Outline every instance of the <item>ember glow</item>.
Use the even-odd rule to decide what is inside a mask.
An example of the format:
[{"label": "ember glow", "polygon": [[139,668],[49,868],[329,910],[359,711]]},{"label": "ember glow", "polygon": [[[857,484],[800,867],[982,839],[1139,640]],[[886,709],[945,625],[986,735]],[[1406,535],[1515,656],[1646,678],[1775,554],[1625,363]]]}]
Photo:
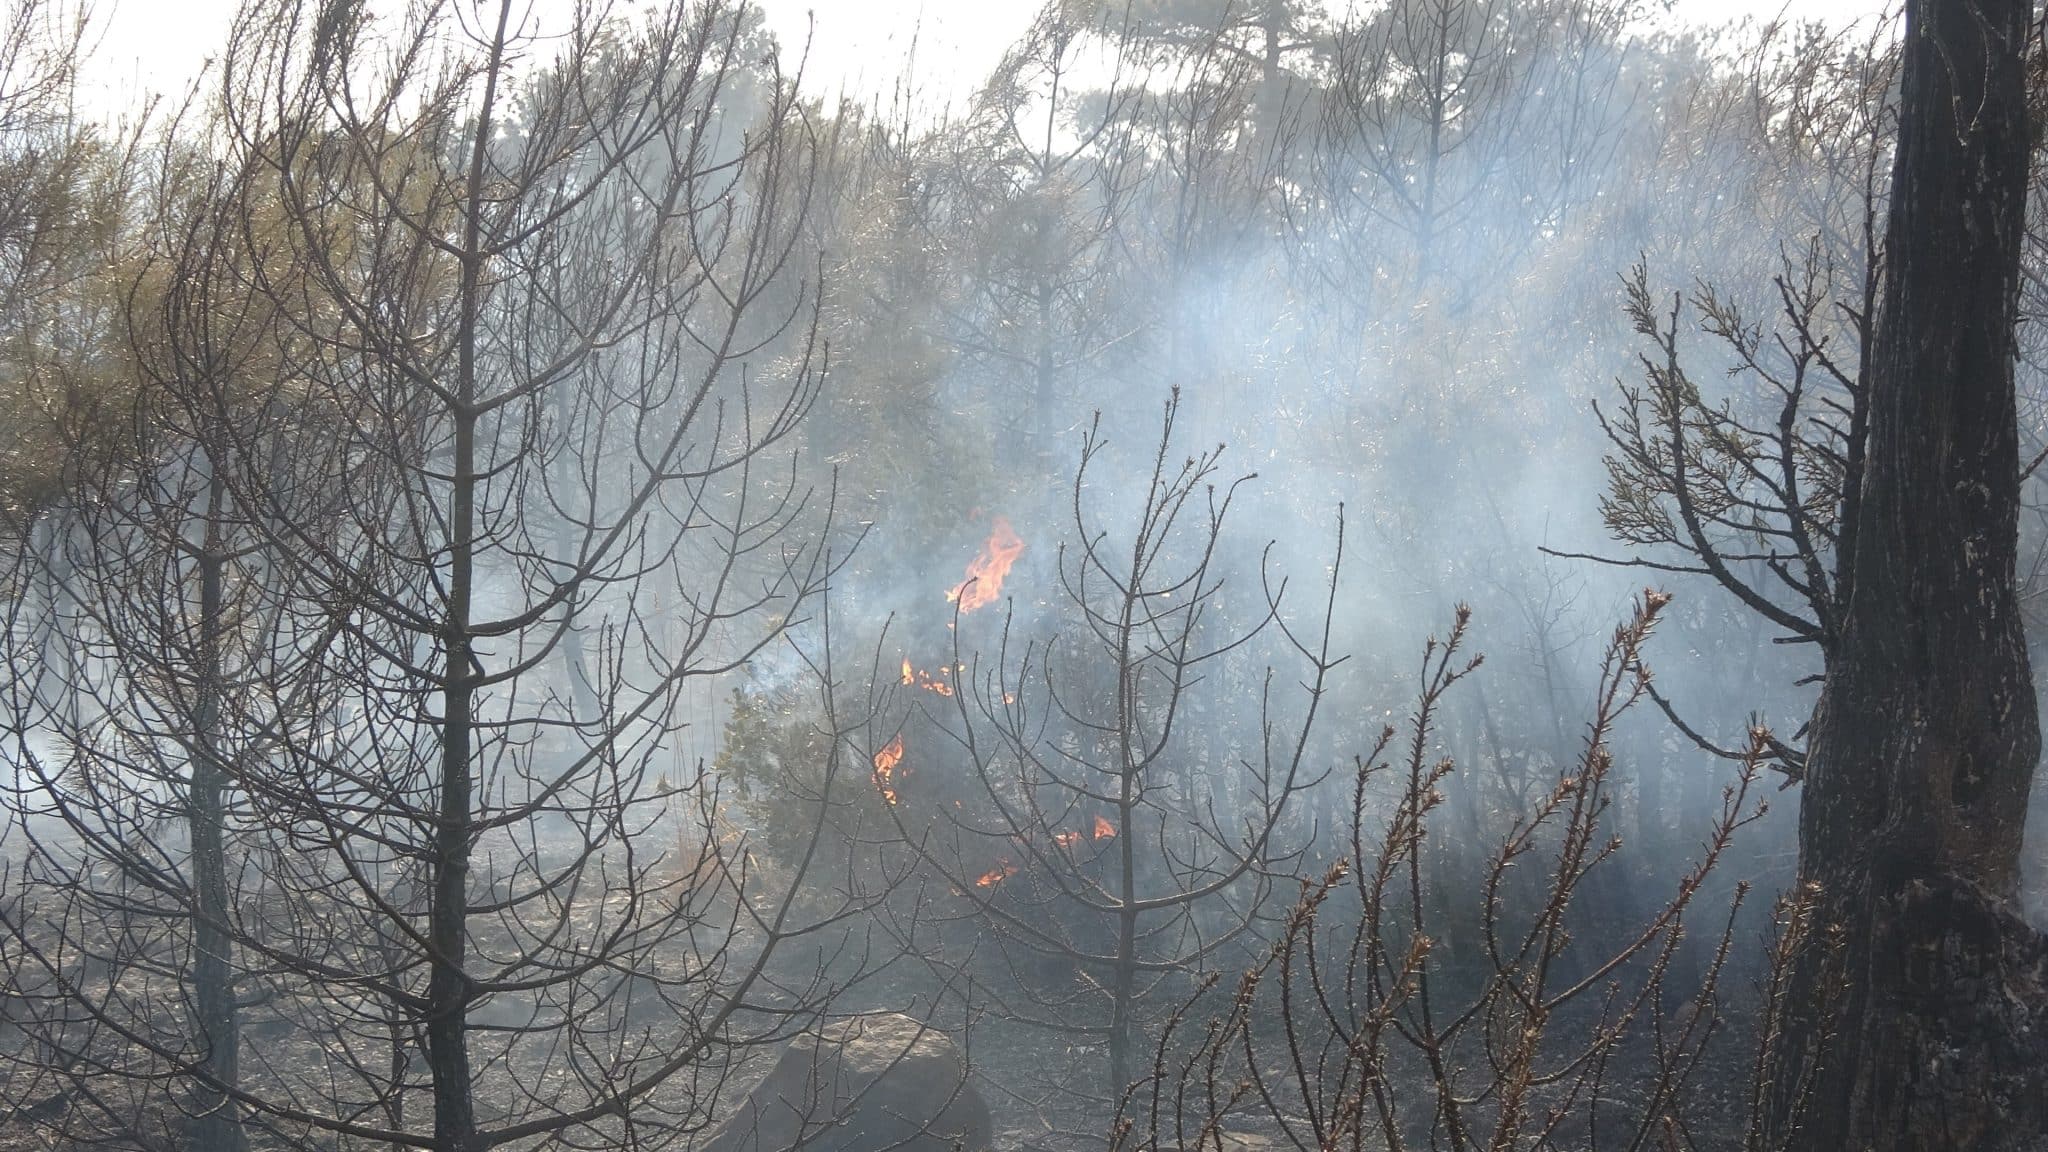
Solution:
[{"label": "ember glow", "polygon": [[976,879],[975,886],[983,889],[991,888],[1018,871],[1018,866],[1005,857],[996,866]]},{"label": "ember glow", "polygon": [[980,553],[967,567],[965,579],[947,592],[947,601],[957,603],[961,614],[969,613],[1000,598],[1004,579],[1024,547],[1024,543],[1005,518],[997,517],[989,537]]},{"label": "ember glow", "polygon": [[904,736],[899,732],[890,742],[873,756],[873,782],[886,803],[894,806],[898,801],[898,793],[895,787],[894,772],[905,756]]}]

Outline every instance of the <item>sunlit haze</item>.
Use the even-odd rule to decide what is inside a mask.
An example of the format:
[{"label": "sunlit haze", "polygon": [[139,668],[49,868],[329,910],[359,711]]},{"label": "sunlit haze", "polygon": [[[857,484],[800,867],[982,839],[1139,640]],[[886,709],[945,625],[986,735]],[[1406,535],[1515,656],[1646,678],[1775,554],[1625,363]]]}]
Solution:
[{"label": "sunlit haze", "polygon": [[[805,69],[808,87],[821,94],[847,93],[860,101],[888,95],[906,74],[913,50],[917,58],[912,94],[919,107],[930,110],[960,103],[1042,5],[1033,0],[812,0],[765,0],[762,6],[770,26],[788,49],[810,46]],[[222,38],[234,11],[233,0],[162,1],[109,0],[99,9],[98,45],[88,68],[86,97],[102,115],[125,111],[144,95],[175,96],[192,82]],[[1773,18],[1849,21],[1885,9],[1884,0],[1673,0],[1669,19],[1701,23]],[[538,10],[567,6],[560,0],[539,0]]]},{"label": "sunlit haze", "polygon": [[0,1151],[505,1152],[2041,1152],[2048,1147],[2048,713],[2048,79],[2036,0],[0,0]]}]

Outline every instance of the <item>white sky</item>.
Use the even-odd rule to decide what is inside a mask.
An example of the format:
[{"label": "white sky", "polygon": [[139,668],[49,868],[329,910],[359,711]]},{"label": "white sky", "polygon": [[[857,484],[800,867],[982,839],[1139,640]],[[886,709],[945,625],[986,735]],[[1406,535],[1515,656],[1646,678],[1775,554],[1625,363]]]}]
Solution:
[{"label": "white sky", "polygon": [[[1042,0],[759,0],[780,40],[792,49],[810,36],[809,87],[825,93],[844,88],[865,96],[883,92],[903,73],[902,63],[915,40],[921,101],[932,107],[962,100],[1042,5]],[[111,115],[134,106],[144,93],[179,94],[188,86],[223,39],[235,0],[98,0],[99,45],[87,71],[85,98],[91,111]],[[1798,18],[1852,19],[1878,10],[1884,0],[1671,0],[1679,19],[1710,21],[1785,13]]]}]

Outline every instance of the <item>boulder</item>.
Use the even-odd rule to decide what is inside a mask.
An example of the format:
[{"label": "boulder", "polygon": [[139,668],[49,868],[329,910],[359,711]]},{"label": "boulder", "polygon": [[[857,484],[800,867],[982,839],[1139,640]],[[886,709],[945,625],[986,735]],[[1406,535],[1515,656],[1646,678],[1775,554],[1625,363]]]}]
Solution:
[{"label": "boulder", "polygon": [[982,1152],[991,1147],[991,1118],[985,1102],[969,1081],[965,1055],[945,1034],[902,1014],[887,1013],[854,1017],[792,1039],[765,1078],[699,1146],[699,1152]]}]

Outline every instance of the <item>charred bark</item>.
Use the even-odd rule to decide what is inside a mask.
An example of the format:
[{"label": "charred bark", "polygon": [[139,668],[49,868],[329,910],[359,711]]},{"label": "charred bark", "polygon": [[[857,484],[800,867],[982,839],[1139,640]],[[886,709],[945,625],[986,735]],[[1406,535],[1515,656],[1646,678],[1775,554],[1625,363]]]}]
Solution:
[{"label": "charred bark", "polygon": [[220,520],[226,494],[213,453],[208,452],[206,522],[196,567],[200,591],[200,641],[199,692],[194,713],[194,751],[189,786],[188,817],[192,848],[193,928],[191,983],[197,1017],[197,1038],[203,1046],[203,1076],[199,1078],[198,1113],[189,1138],[194,1152],[239,1152],[247,1145],[228,1093],[239,1087],[239,1030],[233,985],[234,942],[231,934],[225,834],[227,793],[230,782],[220,748],[222,674],[221,645],[225,614],[225,545]]},{"label": "charred bark", "polygon": [[2015,583],[2020,478],[2014,384],[2016,298],[2030,145],[2024,63],[2030,16],[2027,0],[1913,0],[1907,7],[1898,143],[1887,227],[1888,268],[1872,350],[1868,455],[1850,552],[1840,557],[1840,588],[1852,590],[1812,727],[1800,829],[1802,879],[1818,885],[1833,938],[1808,940],[1793,973],[1791,1008],[1773,1060],[1774,1146],[1845,1149],[1995,1149],[2033,1147],[2048,1126],[2042,1076],[2048,1041],[2041,1028],[2043,942],[2012,911],[2027,798],[2041,738]]}]

